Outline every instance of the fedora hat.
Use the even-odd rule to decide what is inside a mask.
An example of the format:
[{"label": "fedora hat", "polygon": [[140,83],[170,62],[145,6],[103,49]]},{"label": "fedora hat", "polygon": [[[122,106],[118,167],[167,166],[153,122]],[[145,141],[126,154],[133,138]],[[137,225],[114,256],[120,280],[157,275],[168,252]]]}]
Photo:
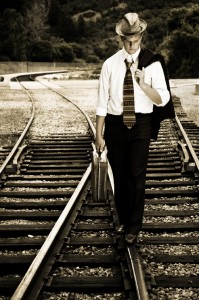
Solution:
[{"label": "fedora hat", "polygon": [[137,13],[126,13],[123,18],[116,24],[116,28],[115,29],[117,34],[121,36],[125,36],[136,35],[141,33],[146,29],[147,25],[147,24],[144,20],[139,18]]}]

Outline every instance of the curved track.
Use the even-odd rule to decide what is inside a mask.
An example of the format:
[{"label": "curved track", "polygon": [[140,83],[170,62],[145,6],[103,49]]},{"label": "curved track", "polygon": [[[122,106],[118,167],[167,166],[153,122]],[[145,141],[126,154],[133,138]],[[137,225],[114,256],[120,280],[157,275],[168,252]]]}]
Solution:
[{"label": "curved track", "polygon": [[[85,113],[83,114],[89,127],[87,134],[55,134],[43,137],[30,135],[27,139],[24,135],[23,144],[14,157],[13,167],[8,170],[17,172],[13,174],[3,173],[1,183],[2,187],[0,196],[2,200],[1,204],[3,209],[2,220],[13,220],[13,225],[8,223],[1,226],[1,248],[6,249],[5,254],[1,256],[2,275],[0,279],[1,293],[7,295],[13,299],[38,299],[40,289],[45,290],[69,290],[69,293],[78,292],[99,292],[105,295],[119,293],[119,297],[124,294],[128,293],[131,299],[135,299],[136,289],[130,276],[126,274],[128,268],[124,266],[125,262],[120,263],[117,253],[117,245],[116,241],[114,208],[110,202],[98,203],[92,198],[90,189],[91,183],[91,145],[94,133],[93,126]],[[95,269],[96,275],[100,269],[103,275],[96,277],[94,281],[90,279],[91,275],[79,279],[84,283],[85,287],[78,283],[70,288],[72,278],[68,278],[69,283],[65,282],[58,287],[54,287],[54,281],[62,280],[61,274],[56,275],[50,286],[45,284],[44,279],[52,269],[57,267],[57,259],[55,262],[55,256],[59,257],[63,255],[60,251],[65,245],[68,237],[72,245],[71,235],[73,230],[72,224],[75,220],[80,208],[88,205],[87,214],[82,218],[94,218],[94,224],[90,226],[86,225],[92,238],[84,242],[78,238],[79,244],[85,243],[89,247],[96,247],[99,250],[93,251],[93,261],[81,256],[79,264],[87,269],[90,264],[91,274]],[[63,269],[68,264],[64,261],[59,261]],[[92,208],[89,213],[89,205],[96,206],[96,213]],[[96,242],[96,237],[101,235],[105,237]],[[104,223],[105,217],[107,224],[97,224],[100,222]],[[15,219],[22,220],[15,224]],[[24,257],[25,249],[29,250]],[[82,236],[82,228],[78,234]],[[73,269],[78,262],[77,257]],[[97,253],[102,249],[102,255]],[[109,251],[112,255],[106,255]],[[109,182],[110,192],[112,189]],[[112,244],[112,250],[109,249]]]},{"label": "curved track", "polygon": [[[165,299],[163,295],[167,293],[167,288],[175,290],[177,286],[187,292],[190,287],[193,293],[197,292],[198,284],[196,272],[198,241],[198,178],[197,135],[193,137],[193,132],[183,131],[182,121],[186,118],[186,114],[181,110],[179,99],[175,99],[175,106],[178,112],[178,116],[175,121],[165,121],[162,125],[158,142],[151,142],[147,174],[145,218],[142,231],[135,246],[126,247],[123,236],[117,235],[115,228],[117,218],[114,206],[111,173],[109,169],[108,194],[107,201],[97,202],[93,197],[91,187],[91,163],[92,142],[95,134],[89,118],[84,114],[90,127],[89,134],[84,135],[60,134],[55,134],[43,137],[32,137],[19,148],[13,160],[12,169],[16,173],[2,175],[1,183],[2,187],[0,192],[2,213],[1,220],[9,220],[17,218],[28,221],[18,225],[0,225],[0,247],[10,253],[9,260],[6,254],[0,256],[2,273],[0,280],[0,294],[8,295],[8,299],[46,299],[55,294],[82,300],[83,295],[90,294],[93,300],[97,293],[104,297],[99,299],[150,299]],[[182,254],[177,255],[175,251],[179,245],[183,247]],[[180,268],[182,276],[172,271]],[[21,251],[20,255],[11,254],[17,249]],[[24,255],[24,249],[31,249],[28,255]],[[189,274],[184,271],[188,268],[192,268]],[[16,201],[5,201],[5,199],[15,199]],[[192,136],[192,143],[188,140]],[[54,92],[58,93],[57,88]]]}]

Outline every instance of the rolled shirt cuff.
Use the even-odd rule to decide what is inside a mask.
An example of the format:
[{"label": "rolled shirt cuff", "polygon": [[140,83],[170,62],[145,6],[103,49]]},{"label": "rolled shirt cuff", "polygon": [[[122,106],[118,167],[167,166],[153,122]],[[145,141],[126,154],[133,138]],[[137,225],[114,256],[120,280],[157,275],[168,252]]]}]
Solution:
[{"label": "rolled shirt cuff", "polygon": [[161,99],[162,99],[162,103],[160,104],[152,103],[155,105],[161,107],[165,106],[169,101],[170,99],[170,94],[168,90],[157,90],[160,95]]},{"label": "rolled shirt cuff", "polygon": [[107,114],[107,109],[101,107],[97,107],[96,110],[96,115],[102,116],[106,116]]}]

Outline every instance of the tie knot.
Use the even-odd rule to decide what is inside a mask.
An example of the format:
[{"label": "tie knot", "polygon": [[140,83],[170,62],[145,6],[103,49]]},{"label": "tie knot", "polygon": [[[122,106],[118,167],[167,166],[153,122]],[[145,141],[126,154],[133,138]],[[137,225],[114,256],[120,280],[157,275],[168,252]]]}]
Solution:
[{"label": "tie knot", "polygon": [[127,69],[130,69],[131,65],[132,67],[133,62],[134,61],[130,62],[126,60],[128,59],[125,59],[125,62]]}]

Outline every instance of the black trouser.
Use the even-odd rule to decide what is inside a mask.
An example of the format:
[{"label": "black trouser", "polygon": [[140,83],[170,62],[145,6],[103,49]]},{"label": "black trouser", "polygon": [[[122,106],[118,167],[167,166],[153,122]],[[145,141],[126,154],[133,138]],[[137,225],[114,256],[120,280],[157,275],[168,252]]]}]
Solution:
[{"label": "black trouser", "polygon": [[123,123],[122,116],[117,116],[108,114],[105,119],[105,129],[104,136],[108,151],[108,158],[113,172],[115,192],[115,203],[120,223],[125,225],[127,232],[136,234],[141,230],[144,210],[145,192],[145,184],[146,172],[151,132],[151,114],[136,114],[136,124],[129,130]]}]

